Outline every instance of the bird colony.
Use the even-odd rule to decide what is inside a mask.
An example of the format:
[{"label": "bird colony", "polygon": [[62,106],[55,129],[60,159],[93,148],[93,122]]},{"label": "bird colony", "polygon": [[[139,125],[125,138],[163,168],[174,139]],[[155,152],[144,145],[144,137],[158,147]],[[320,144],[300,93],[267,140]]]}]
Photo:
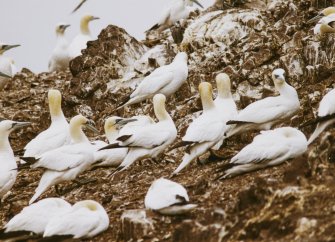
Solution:
[{"label": "bird colony", "polygon": [[[272,85],[278,94],[260,99],[239,110],[234,98],[235,94],[232,87],[233,79],[224,71],[213,74],[216,85],[201,80],[197,90],[189,90],[199,94],[202,110],[194,114],[183,134],[171,114],[175,111],[168,108],[176,99],[176,93],[183,86],[189,86],[189,59],[192,54],[179,50],[171,62],[157,67],[140,80],[128,96],[120,102],[116,106],[104,121],[104,137],[99,131],[92,120],[82,113],[66,118],[62,110],[62,93],[55,89],[49,89],[47,97],[51,122],[49,127],[31,140],[24,148],[20,157],[15,156],[9,141],[10,134],[20,129],[27,129],[31,122],[0,119],[0,192],[1,206],[11,199],[11,192],[20,172],[29,172],[36,169],[43,171],[33,197],[26,201],[27,206],[8,221],[0,233],[0,239],[18,238],[23,239],[45,237],[61,240],[71,238],[91,238],[111,227],[108,213],[100,203],[92,200],[79,201],[72,205],[63,199],[58,185],[70,180],[79,186],[84,186],[100,178],[82,180],[79,176],[93,169],[101,169],[107,172],[107,178],[116,183],[115,175],[123,172],[137,162],[141,164],[143,160],[148,159],[155,163],[161,163],[163,158],[169,152],[181,151],[183,156],[173,161],[174,169],[154,180],[143,199],[145,208],[161,214],[170,216],[186,214],[197,210],[198,205],[193,203],[185,188],[173,180],[179,176],[187,176],[191,165],[195,169],[209,163],[212,159],[220,165],[212,173],[213,180],[243,179],[244,174],[290,162],[295,162],[296,158],[302,157],[317,138],[335,122],[335,90],[331,89],[324,93],[316,117],[297,127],[286,125],[298,113],[301,106],[297,90],[288,80],[290,73],[279,66],[268,71],[271,75]],[[65,23],[59,23],[55,29],[57,41],[49,63],[49,72],[67,71],[71,60],[81,55],[88,41],[92,40],[89,28],[89,22],[100,18],[85,14],[80,23],[80,32],[69,44],[65,37],[65,32],[69,25]],[[176,24],[188,18],[191,11],[190,6],[194,3],[202,7],[197,0],[178,0],[166,8],[158,22],[146,32],[155,31],[157,35],[163,34]],[[314,34],[321,38],[335,32],[335,7],[328,7],[307,22],[315,23]],[[4,89],[15,73],[14,61],[3,55],[6,51],[19,46],[0,43],[0,89]],[[250,132],[257,132],[251,143],[245,143],[240,151],[229,157],[221,157],[218,152],[229,148],[230,140]],[[127,113],[135,106],[140,107],[146,103],[152,104],[154,116],[142,114],[128,117]],[[315,131],[307,138],[300,128],[315,125]],[[54,189],[60,198],[42,196],[49,189]],[[81,0],[73,12],[78,11],[87,0]],[[88,138],[86,131],[90,132],[100,138]],[[211,155],[206,160],[201,159],[207,154]],[[194,23],[190,28],[195,28],[198,23]]]}]

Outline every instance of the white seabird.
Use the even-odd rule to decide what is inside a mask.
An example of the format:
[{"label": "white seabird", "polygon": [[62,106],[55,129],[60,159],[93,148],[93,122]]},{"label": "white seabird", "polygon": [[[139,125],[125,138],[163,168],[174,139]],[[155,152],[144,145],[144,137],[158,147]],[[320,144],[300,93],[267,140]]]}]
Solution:
[{"label": "white seabird", "polygon": [[86,15],[81,19],[80,26],[80,31],[81,31],[72,41],[68,49],[69,53],[70,59],[72,59],[82,54],[80,50],[85,49],[87,48],[87,42],[93,40],[89,28],[89,24],[91,21],[99,19],[100,18],[89,15]]},{"label": "white seabird", "polygon": [[17,166],[14,154],[9,142],[9,134],[16,129],[24,127],[30,124],[29,122],[19,122],[7,120],[0,120],[0,165],[1,163],[0,170],[0,202],[6,194],[13,186],[16,180],[17,172]]},{"label": "white seabird", "polygon": [[51,72],[56,71],[60,71],[65,70],[69,67],[69,63],[70,59],[68,49],[69,45],[67,40],[64,35],[65,31],[70,25],[62,23],[61,23],[56,26],[56,30],[57,42],[52,54],[51,58],[49,62],[49,71]]},{"label": "white seabird", "polygon": [[[93,166],[94,167],[116,166],[120,165],[126,156],[128,152],[128,148],[118,148],[116,149],[112,149],[97,151],[94,153],[95,157],[95,162]],[[119,135],[119,130],[125,125],[131,122],[137,122],[137,119],[125,119],[115,116],[106,119],[104,127],[105,133],[109,143],[110,144],[117,142],[116,139]],[[92,144],[96,146],[97,150],[104,147],[108,145],[108,144],[102,141]]]},{"label": "white seabird", "polygon": [[80,0],[80,2],[75,8],[75,9],[71,12],[74,13],[80,8],[81,8],[84,3],[88,1],[86,0]]},{"label": "white seabird", "polygon": [[224,175],[220,176],[220,178],[226,178],[271,166],[276,166],[290,159],[292,159],[301,155],[307,150],[307,140],[304,134],[297,129],[290,127],[284,127],[262,132],[253,139],[252,143],[243,148],[239,153],[232,158],[230,162],[234,167],[224,171]]},{"label": "white seabird", "polygon": [[299,111],[300,104],[297,92],[293,87],[286,83],[284,75],[285,71],[282,69],[276,69],[272,72],[272,76],[276,90],[281,94],[278,96],[272,97],[268,97],[250,104],[245,108],[239,112],[235,119],[227,122],[231,127],[227,133],[227,138],[241,132],[244,132],[250,130],[269,130],[274,124],[281,123],[290,118]]},{"label": "white seabird", "polygon": [[146,32],[152,31],[153,30],[157,30],[158,32],[159,33],[170,27],[180,20],[188,18],[191,11],[192,11],[190,7],[195,3],[202,8],[204,7],[196,0],[175,0],[171,5],[166,7],[162,13],[160,18],[157,24],[156,24],[148,30]]},{"label": "white seabird", "polygon": [[52,89],[48,91],[48,97],[49,107],[51,119],[51,124],[49,128],[39,134],[25,146],[24,151],[25,149],[23,160],[26,157],[34,157],[39,156],[46,152],[60,147],[65,145],[70,144],[71,140],[69,129],[69,125],[62,111],[61,104],[61,93],[57,90]]},{"label": "white seabird", "polygon": [[163,94],[167,97],[175,93],[182,85],[186,80],[188,76],[187,55],[185,52],[181,52],[176,55],[173,62],[168,65],[163,66],[156,69],[149,75],[143,79],[126,101],[126,103],[117,108],[119,109],[126,106],[144,101],[144,100],[152,98],[154,95],[159,93]]},{"label": "white seabird", "polygon": [[43,237],[50,237],[60,235],[72,235],[74,239],[83,238],[91,238],[104,231],[109,228],[109,219],[108,215],[105,210],[98,202],[90,200],[86,200],[75,203],[72,207],[68,212],[62,215],[53,217],[47,225],[44,233]]},{"label": "white seabird", "polygon": [[2,72],[0,72],[0,77],[10,78],[12,77]]},{"label": "white seabird", "polygon": [[[190,124],[182,141],[189,145],[181,163],[178,167],[172,174],[177,174],[193,160],[197,158],[203,154],[207,151],[212,148],[215,150],[219,149],[222,142],[225,137],[225,133],[228,127],[226,123],[231,117],[229,114],[228,110],[224,110],[224,107],[217,107],[214,102],[212,98],[212,87],[210,83],[206,82],[202,82],[199,86],[199,90],[201,98],[203,109],[203,113]],[[217,143],[221,144],[215,147]],[[223,117],[224,114],[227,117]]]},{"label": "white seabird", "polygon": [[317,123],[316,129],[315,129],[313,133],[310,137],[307,144],[311,144],[327,127],[335,123],[335,89],[334,89],[330,91],[322,98],[322,99],[319,105],[318,113],[318,117],[316,119],[309,121],[302,125],[302,127]]},{"label": "white seabird", "polygon": [[37,156],[35,162],[30,166],[33,168],[45,168],[46,170],[43,174],[34,195],[29,202],[29,204],[33,203],[42,193],[52,186],[60,183],[64,181],[74,180],[77,176],[90,167],[94,162],[94,153],[95,149],[90,142],[82,130],[82,125],[93,131],[98,132],[92,125],[91,121],[81,115],[77,115],[70,120],[70,131],[72,143],[44,153],[40,156]]},{"label": "white seabird", "polygon": [[48,223],[53,217],[64,213],[71,209],[71,205],[63,199],[57,198],[46,198],[36,203],[24,208],[21,212],[13,217],[5,226],[5,233],[20,231],[26,231],[32,232],[36,234],[43,234]]},{"label": "white seabird", "polygon": [[308,21],[307,23],[310,23],[317,22],[324,17],[330,16],[331,18],[334,14],[335,16],[335,7],[328,7],[324,9],[323,9],[319,14]]},{"label": "white seabird", "polygon": [[168,112],[167,112],[165,107],[166,97],[162,94],[156,94],[153,99],[154,109],[155,114],[159,122],[151,124],[148,124],[140,128],[135,128],[129,129],[128,128],[129,132],[123,134],[116,139],[120,143],[115,143],[102,148],[102,150],[107,149],[117,148],[124,147],[128,147],[129,149],[127,156],[121,164],[116,170],[113,174],[118,171],[121,171],[127,168],[133,163],[138,160],[145,158],[156,158],[175,140],[177,135],[177,131],[174,123]]},{"label": "white seabird", "polygon": [[177,215],[186,213],[198,206],[194,204],[189,204],[189,198],[186,189],[181,185],[177,183],[163,178],[161,178],[154,181],[150,187],[145,197],[145,201],[144,202],[146,209],[150,209],[158,212],[165,215]]},{"label": "white seabird", "polygon": [[335,33],[335,13],[331,15],[333,16],[327,16],[320,19],[320,20],[315,26],[313,30],[314,34],[317,35],[321,35],[321,36],[327,33]]},{"label": "white seabird", "polygon": [[3,55],[5,52],[9,50],[21,46],[19,45],[9,45],[2,43],[0,43],[0,72],[4,74],[0,76],[0,90],[2,90],[6,85],[10,79],[10,77],[12,77],[14,73],[13,66],[13,60],[10,58]]}]

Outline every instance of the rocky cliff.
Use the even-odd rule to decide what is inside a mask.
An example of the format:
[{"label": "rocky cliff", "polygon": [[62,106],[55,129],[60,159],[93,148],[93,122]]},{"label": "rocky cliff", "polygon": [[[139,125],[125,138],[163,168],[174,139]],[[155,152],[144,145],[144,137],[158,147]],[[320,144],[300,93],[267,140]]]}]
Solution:
[{"label": "rocky cliff", "polygon": [[[102,133],[104,118],[113,115],[129,117],[136,114],[153,114],[151,101],[115,112],[114,110],[140,81],[157,67],[170,62],[178,51],[186,51],[189,56],[189,77],[187,82],[168,102],[168,109],[177,125],[180,137],[191,120],[193,114],[201,109],[197,86],[202,80],[213,83],[216,73],[225,72],[230,75],[235,99],[240,109],[253,101],[275,93],[270,75],[274,68],[280,67],[286,70],[288,81],[297,89],[302,105],[299,113],[287,124],[295,127],[314,116],[321,98],[330,88],[334,88],[335,72],[335,35],[313,36],[312,26],[305,22],[318,13],[317,9],[335,4],[333,0],[316,1],[282,0],[273,0],[266,3],[262,1],[227,1],[234,7],[218,4],[203,12],[195,12],[185,21],[158,35],[153,32],[142,43],[129,35],[125,30],[111,25],[102,31],[96,41],[89,42],[87,49],[70,63],[70,70],[66,72],[33,74],[26,69],[16,75],[4,91],[0,92],[1,117],[32,122],[32,127],[11,136],[11,143],[18,156],[28,141],[50,124],[46,96],[48,88],[57,88],[63,92],[63,108],[67,118],[80,113],[94,120]],[[91,241],[122,241],[126,240],[163,241],[237,241],[241,240],[276,241],[330,241],[335,239],[335,199],[334,132],[330,130],[322,135],[309,149],[306,155],[282,165],[222,181],[214,181],[215,169],[224,161],[218,161],[202,165],[195,162],[173,179],[184,185],[189,192],[191,201],[199,205],[195,211],[188,215],[176,217],[167,217],[143,210],[144,195],[154,179],[169,176],[179,163],[184,152],[183,148],[167,153],[159,164],[143,161],[116,175],[111,179],[106,177],[113,169],[98,169],[84,173],[81,177],[96,177],[97,182],[79,187],[70,183],[61,184],[65,199],[72,203],[84,199],[95,199],[105,207],[110,217],[111,228]],[[5,203],[0,205],[0,222],[1,226],[25,206],[33,194],[42,171],[21,171],[10,197]],[[251,141],[257,133],[249,133],[226,141],[226,146],[219,151],[224,157],[234,154]],[[57,196],[55,190],[50,189],[43,197]],[[313,128],[305,128],[304,133],[309,136]]]}]

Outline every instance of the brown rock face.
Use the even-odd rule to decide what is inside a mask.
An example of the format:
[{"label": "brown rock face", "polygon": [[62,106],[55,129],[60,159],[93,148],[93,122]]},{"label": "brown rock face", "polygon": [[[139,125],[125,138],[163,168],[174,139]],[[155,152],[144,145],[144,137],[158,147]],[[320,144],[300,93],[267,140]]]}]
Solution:
[{"label": "brown rock face", "polygon": [[[270,0],[266,1],[227,1],[223,8],[221,3],[209,10],[191,14],[189,19],[156,37],[143,43],[130,36],[122,29],[112,25],[103,30],[97,40],[88,43],[88,47],[82,55],[71,61],[70,70],[65,72],[33,74],[27,69],[16,75],[0,94],[0,116],[9,119],[32,122],[32,127],[13,133],[10,140],[16,155],[20,155],[25,144],[50,124],[46,95],[49,88],[58,88],[63,94],[62,104],[65,116],[69,118],[79,113],[93,119],[102,132],[105,118],[114,115],[127,117],[140,114],[153,115],[151,100],[116,112],[115,109],[140,81],[157,67],[170,63],[178,51],[186,51],[189,56],[189,77],[186,84],[167,102],[167,108],[178,128],[178,138],[182,137],[195,112],[201,109],[197,88],[200,81],[210,81],[215,88],[214,76],[220,72],[228,72],[232,81],[232,89],[239,108],[244,107],[255,100],[275,94],[270,74],[275,67],[285,68],[288,82],[297,89],[301,104],[299,113],[282,126],[288,125],[296,127],[314,116],[321,98],[334,87],[335,73],[335,43],[333,34],[317,37],[312,34],[313,25],[307,24],[307,20],[316,15],[320,8],[334,5],[335,1]],[[90,241],[252,241],[334,241],[335,202],[334,127],[330,127],[310,147],[305,155],[280,166],[262,170],[223,181],[214,181],[215,171],[223,162],[212,162],[201,165],[195,162],[173,179],[187,188],[191,202],[199,205],[192,213],[182,216],[168,217],[144,210],[143,200],[149,186],[157,178],[168,177],[181,161],[184,147],[167,153],[158,164],[145,160],[116,175],[112,179],[107,176],[114,168],[102,168],[85,172],[82,178],[97,178],[97,182],[78,187],[69,183],[61,184],[60,190],[68,191],[63,198],[72,203],[85,199],[95,199],[105,207],[109,215],[111,224],[109,229]],[[25,206],[33,194],[41,175],[41,171],[35,170],[21,170],[8,200],[0,204],[0,227]],[[226,141],[225,146],[217,152],[225,157],[233,155],[250,142],[257,133],[247,133]],[[41,198],[58,196],[53,188],[44,194]],[[302,130],[308,137],[313,130],[313,126]],[[92,139],[105,139],[101,136]]]}]

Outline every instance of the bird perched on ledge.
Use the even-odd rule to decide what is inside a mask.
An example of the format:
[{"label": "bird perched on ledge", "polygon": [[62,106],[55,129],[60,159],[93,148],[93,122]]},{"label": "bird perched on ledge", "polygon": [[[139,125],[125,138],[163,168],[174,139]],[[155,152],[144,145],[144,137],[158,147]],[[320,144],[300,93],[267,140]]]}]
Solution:
[{"label": "bird perched on ledge", "polygon": [[2,43],[0,43],[0,72],[4,74],[2,75],[0,75],[0,90],[2,90],[7,84],[10,79],[10,77],[12,77],[15,71],[13,69],[13,60],[3,55],[5,52],[9,50],[21,46],[19,45],[9,45]]}]

